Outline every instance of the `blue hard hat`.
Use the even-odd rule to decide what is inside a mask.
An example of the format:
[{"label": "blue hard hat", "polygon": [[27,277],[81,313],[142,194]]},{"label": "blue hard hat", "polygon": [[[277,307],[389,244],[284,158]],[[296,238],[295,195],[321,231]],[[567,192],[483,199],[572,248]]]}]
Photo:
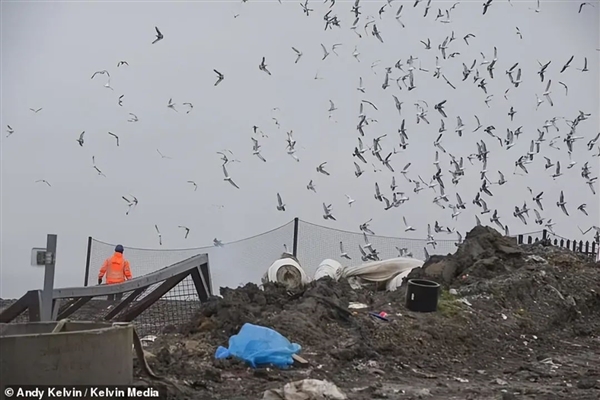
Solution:
[{"label": "blue hard hat", "polygon": [[115,248],[115,252],[123,253],[124,251],[124,250],[123,246],[119,244]]}]

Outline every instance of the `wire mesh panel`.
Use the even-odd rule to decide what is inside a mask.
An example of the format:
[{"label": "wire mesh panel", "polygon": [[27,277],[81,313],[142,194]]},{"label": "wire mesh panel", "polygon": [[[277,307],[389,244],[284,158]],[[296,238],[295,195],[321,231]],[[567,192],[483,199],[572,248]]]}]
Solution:
[{"label": "wire mesh panel", "polygon": [[[306,273],[312,276],[321,262],[327,258],[337,260],[344,266],[356,266],[364,263],[361,259],[359,245],[364,248],[365,242],[363,233],[343,231],[314,224],[299,220],[298,237],[298,253],[297,257]],[[435,246],[426,240],[391,237],[372,235],[367,235],[367,241],[378,251],[380,260],[399,257],[399,248],[404,249],[414,257],[423,260],[425,259],[424,250],[426,246],[429,255],[455,253],[457,240],[441,239],[435,239]],[[340,242],[343,243],[344,251],[350,256],[351,260],[340,257]]]},{"label": "wire mesh panel", "polygon": [[[211,275],[214,293],[218,292],[218,288],[222,286],[236,287],[245,283],[258,281],[273,261],[279,257],[284,250],[284,244],[290,247],[293,240],[293,221],[267,232],[245,239],[229,243],[225,243],[223,247],[212,246],[187,249],[142,249],[125,247],[124,256],[129,261],[132,273],[134,277],[147,274],[198,254],[208,254]],[[93,239],[91,247],[89,285],[95,284],[98,272],[104,260],[113,254],[115,245]],[[181,296],[196,296],[186,293]]]}]

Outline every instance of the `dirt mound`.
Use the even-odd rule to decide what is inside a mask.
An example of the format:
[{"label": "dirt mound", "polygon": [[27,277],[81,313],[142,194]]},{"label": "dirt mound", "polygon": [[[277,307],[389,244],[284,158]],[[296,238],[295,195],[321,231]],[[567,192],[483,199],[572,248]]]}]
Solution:
[{"label": "dirt mound", "polygon": [[220,293],[222,298],[215,297],[204,304],[190,323],[182,329],[181,333],[188,335],[199,333],[206,333],[215,339],[226,341],[232,335],[236,334],[244,323],[250,323],[274,327],[284,335],[304,343],[315,344],[327,339],[329,334],[327,327],[332,321],[342,325],[350,320],[350,313],[346,308],[349,302],[369,297],[352,290],[346,282],[336,282],[327,278],[309,283],[307,287],[295,292],[289,291],[285,286],[275,283],[266,283],[263,291],[256,284],[248,284],[237,289],[221,288]]},{"label": "dirt mound", "polygon": [[518,244],[516,238],[503,236],[493,228],[485,226],[477,226],[466,235],[464,242],[459,245],[456,253],[445,256],[433,256],[419,269],[413,271],[407,278],[427,277],[444,284],[449,285],[457,280],[467,283],[479,279],[487,279],[519,269],[524,265],[523,257],[525,253]]}]

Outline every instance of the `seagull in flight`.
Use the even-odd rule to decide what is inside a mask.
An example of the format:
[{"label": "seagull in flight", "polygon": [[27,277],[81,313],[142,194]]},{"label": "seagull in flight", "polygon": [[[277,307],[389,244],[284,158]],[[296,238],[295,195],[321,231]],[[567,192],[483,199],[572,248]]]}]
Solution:
[{"label": "seagull in flight", "polygon": [[179,227],[177,228],[184,229],[186,233],[185,234],[184,240],[185,238],[186,240],[189,234],[190,230],[188,227],[184,226],[178,226]]},{"label": "seagull in flight", "polygon": [[238,189],[239,189],[239,187],[232,179],[228,174],[228,173],[224,163],[222,166],[223,172],[225,177],[224,180],[229,182],[232,185]]},{"label": "seagull in flight", "polygon": [[13,128],[9,125],[7,125],[7,129],[8,135],[5,137],[8,137],[14,133],[14,132]]},{"label": "seagull in flight", "polygon": [[43,183],[47,184],[50,188],[51,187],[50,183],[48,181],[41,179],[43,180],[37,180],[36,183]]},{"label": "seagull in flight", "polygon": [[409,225],[408,225],[405,217],[403,217],[403,221],[406,228],[405,227],[405,232],[414,231],[416,231],[416,229]]},{"label": "seagull in flight", "polygon": [[561,191],[558,203],[557,201],[557,206],[561,208],[564,213],[568,216],[569,216],[568,212],[566,208],[566,203],[564,199],[564,194],[562,190]]},{"label": "seagull in flight", "polygon": [[161,158],[166,159],[171,159],[173,158],[164,155],[158,150],[160,149],[156,149],[156,150],[161,157]]},{"label": "seagull in flight", "polygon": [[267,69],[266,60],[265,62],[265,57],[262,57],[262,60],[260,65],[259,66],[259,70],[260,70],[268,74],[269,75],[271,75],[271,72]]},{"label": "seagull in flight", "polygon": [[325,175],[330,175],[330,173],[324,169],[325,164],[327,164],[327,162],[323,162],[316,168],[317,172],[319,172]]},{"label": "seagull in flight", "polygon": [[77,141],[81,147],[83,147],[84,141],[84,137],[85,131],[82,131],[78,139],[77,140]]},{"label": "seagull in flight", "polygon": [[223,247],[223,245],[222,241],[216,238],[214,238],[213,241],[213,245],[216,247]]},{"label": "seagull in flight", "polygon": [[158,235],[159,241],[159,245],[163,246],[162,245],[162,236],[157,225],[155,223],[155,229]]},{"label": "seagull in flight", "polygon": [[129,65],[127,61],[120,61],[117,63],[117,67],[119,67],[123,65],[125,65],[129,66]]},{"label": "seagull in flight", "polygon": [[322,43],[321,46],[323,50],[324,56],[323,55],[322,61],[326,59],[329,55],[330,54],[327,50],[325,46]]},{"label": "seagull in flight", "polygon": [[224,81],[224,75],[222,73],[215,69],[212,70],[217,74],[217,80],[214,85],[215,86],[217,86],[223,79]]},{"label": "seagull in flight", "polygon": [[350,260],[351,260],[350,256],[345,252],[343,247],[343,243],[344,242],[340,241],[340,257]]},{"label": "seagull in flight", "polygon": [[351,207],[353,202],[355,202],[355,200],[350,197],[350,196],[346,194],[345,196],[347,199],[349,206]]},{"label": "seagull in flight", "polygon": [[91,79],[93,79],[97,74],[101,74],[104,75],[104,74],[108,76],[109,79],[110,77],[110,75],[108,71],[106,70],[100,70],[102,71],[97,71],[92,75]]},{"label": "seagull in flight", "polygon": [[594,5],[590,2],[582,2],[579,7],[578,13],[582,13],[581,12],[584,6],[588,5],[592,7],[594,7]]},{"label": "seagull in flight", "polygon": [[335,222],[336,218],[331,214],[331,205],[327,206],[325,203],[321,203],[323,204],[324,213],[323,218],[327,220],[328,219],[334,220]]},{"label": "seagull in flight", "polygon": [[294,47],[292,47],[292,50],[296,53],[297,57],[294,63],[297,64],[301,57],[302,57],[303,53]]},{"label": "seagull in flight", "polygon": [[164,37],[159,28],[155,26],[156,34],[156,39],[151,43],[154,44],[163,39]]},{"label": "seagull in flight", "polygon": [[282,199],[279,193],[277,193],[277,203],[278,201],[277,210],[280,211],[285,211],[285,205],[282,201]]},{"label": "seagull in flight", "polygon": [[109,131],[108,134],[112,136],[116,139],[116,144],[118,148],[119,145],[119,137],[113,133]]},{"label": "seagull in flight", "polygon": [[167,107],[170,108],[175,111],[178,112],[175,108],[175,103],[172,102],[172,98],[170,98],[168,103]]},{"label": "seagull in flight", "polygon": [[187,181],[187,183],[189,183],[193,185],[194,187],[194,191],[198,190],[197,189],[197,183],[196,185],[195,181]]},{"label": "seagull in flight", "polygon": [[185,113],[188,114],[192,111],[193,107],[193,104],[188,102],[182,104],[185,105],[189,107],[189,110]]},{"label": "seagull in flight", "polygon": [[131,200],[124,196],[122,196],[122,199],[126,201],[128,204],[128,209],[126,213],[126,215],[128,215],[133,207],[137,206],[138,202],[138,199],[134,196],[131,195],[132,199]]},{"label": "seagull in flight", "polygon": [[36,109],[30,108],[31,111],[35,113],[37,113],[42,110],[42,108]]}]

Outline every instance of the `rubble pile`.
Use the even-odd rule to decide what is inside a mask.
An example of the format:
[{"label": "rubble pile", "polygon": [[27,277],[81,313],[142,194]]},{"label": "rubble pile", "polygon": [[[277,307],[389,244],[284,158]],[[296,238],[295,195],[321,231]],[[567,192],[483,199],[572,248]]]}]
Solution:
[{"label": "rubble pile", "polygon": [[[445,256],[432,256],[419,271],[414,271],[409,275],[409,279],[416,277],[427,277],[432,278],[440,283],[448,285],[455,283],[457,278],[466,283],[478,279],[487,279],[522,268],[525,261],[523,257],[524,251],[517,243],[516,238],[503,236],[493,228],[482,226],[477,226],[466,235],[464,242],[459,245],[456,253]],[[471,278],[466,280],[467,276]]]},{"label": "rubble pile", "polygon": [[[148,349],[152,366],[158,373],[185,381],[197,390],[198,398],[227,399],[259,398],[266,389],[279,389],[289,382],[309,378],[330,380],[346,393],[350,399],[398,398],[399,394],[408,394],[408,398],[499,398],[503,393],[527,394],[532,398],[596,399],[600,397],[600,283],[600,265],[568,250],[539,244],[519,246],[513,238],[504,237],[491,228],[478,226],[468,233],[454,255],[433,257],[408,276],[434,280],[443,285],[437,312],[424,314],[410,312],[405,307],[405,285],[396,292],[353,290],[344,279],[338,282],[324,278],[292,291],[278,284],[266,283],[262,289],[252,283],[236,289],[221,288],[221,295],[202,305],[195,318],[177,334],[162,334]],[[227,346],[228,338],[237,333],[245,322],[270,327],[303,347],[300,354],[308,363],[281,370],[271,368],[254,370],[236,360],[214,360],[217,346]],[[386,319],[375,318],[369,312],[386,313]],[[362,303],[361,307],[348,307],[352,303]]]}]

